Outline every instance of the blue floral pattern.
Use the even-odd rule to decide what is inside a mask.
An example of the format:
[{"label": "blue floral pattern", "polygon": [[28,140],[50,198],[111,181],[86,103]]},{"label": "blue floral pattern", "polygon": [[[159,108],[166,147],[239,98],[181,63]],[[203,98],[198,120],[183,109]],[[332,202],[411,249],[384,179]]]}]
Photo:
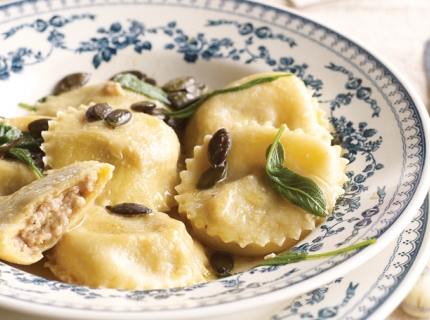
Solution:
[{"label": "blue floral pattern", "polygon": [[0,80],[6,80],[10,78],[11,73],[19,73],[23,71],[24,66],[27,66],[42,62],[47,59],[55,48],[68,49],[64,41],[65,35],[58,30],[67,25],[76,21],[85,19],[94,20],[95,16],[91,14],[83,14],[79,15],[72,15],[68,18],[58,15],[53,16],[50,20],[37,19],[32,23],[26,23],[12,28],[3,34],[5,40],[6,39],[10,38],[21,30],[28,28],[35,30],[38,33],[47,33],[47,39],[51,46],[50,52],[44,53],[40,51],[22,47],[8,53],[7,56],[0,56]]},{"label": "blue floral pattern", "polygon": [[[0,71],[0,92],[16,79],[24,78],[37,63],[54,68],[51,55],[79,55],[82,62],[85,58],[100,77],[104,76],[114,57],[124,54],[153,56],[161,52],[179,56],[181,62],[196,70],[207,62],[224,60],[236,70],[273,71],[292,72],[302,78],[328,112],[338,133],[336,141],[347,149],[346,156],[350,161],[346,196],[337,204],[335,215],[293,250],[312,252],[360,240],[364,237],[377,237],[406,221],[410,215],[405,209],[414,197],[414,192],[420,188],[425,165],[425,134],[420,113],[412,99],[394,74],[374,57],[351,41],[324,27],[294,14],[253,2],[231,0],[194,0],[186,4],[179,0],[166,0],[160,8],[173,8],[181,14],[166,17],[159,13],[156,20],[142,18],[142,8],[154,11],[159,10],[157,3],[136,1],[124,4],[119,0],[111,0],[101,5],[89,0],[23,0],[17,4],[11,3],[0,6]],[[165,290],[131,291],[96,289],[63,284],[24,273],[0,262],[0,296],[45,306],[54,306],[70,310],[76,309],[129,312],[144,311],[155,311],[166,308],[162,301],[168,300],[168,308],[174,310],[193,309],[197,312],[209,304],[228,305],[228,301],[236,301],[276,292],[287,299],[301,292],[302,284],[319,283],[319,288],[306,295],[298,312],[307,315],[304,306],[319,307],[308,312],[310,317],[339,316],[342,305],[356,290],[357,280],[350,281],[332,306],[321,306],[333,290],[322,285],[322,279],[328,282],[326,271],[342,270],[342,264],[356,261],[365,256],[366,249],[361,252],[288,266],[260,267],[244,273],[198,286]],[[397,281],[401,281],[410,269],[426,231],[427,218],[422,218],[423,223],[404,235],[414,243],[411,250],[404,250],[402,257],[394,257],[392,267],[399,269]],[[375,182],[384,180],[389,163],[380,150],[389,145],[395,145],[402,150],[396,154],[402,159],[395,185],[380,185]],[[16,47],[10,45],[24,29],[44,39],[39,43],[32,41]],[[389,135],[379,133],[378,129],[387,123],[402,137],[394,141]],[[78,41],[73,45],[67,25],[81,30]],[[195,10],[200,14],[191,22],[183,18],[182,10]],[[375,309],[381,304],[379,298],[383,299],[392,293],[388,292],[375,294]],[[366,197],[372,189],[376,191],[371,200]],[[310,59],[313,54],[323,53],[316,59]],[[149,21],[157,21],[149,27],[144,24]],[[391,290],[396,285],[383,283]],[[229,32],[216,33],[222,28]],[[399,246],[407,246],[406,239]],[[88,29],[80,28],[84,23]],[[72,68],[64,66],[66,72]]]},{"label": "blue floral pattern", "polygon": [[[416,256],[410,252],[417,245],[416,240],[412,240],[405,239],[416,230],[422,227],[423,219],[428,219],[428,207],[427,199],[412,222],[412,226],[408,226],[395,242],[386,248],[387,256],[383,257],[379,256],[370,261],[367,270],[375,268],[373,262],[379,260],[386,262],[376,267],[380,269],[381,274],[376,273],[377,280],[376,284],[363,282],[358,283],[355,277],[360,278],[360,270],[355,271],[345,276],[313,290],[296,298],[289,303],[279,312],[275,315],[270,316],[270,320],[277,320],[302,318],[317,319],[366,319],[371,316],[376,319],[379,317],[375,314],[382,300],[385,300],[390,295],[394,293],[394,289],[400,285],[403,279],[405,267],[411,265]],[[340,307],[345,300],[341,301],[344,297],[338,293],[343,290],[349,298],[347,304]],[[352,291],[360,287],[361,294],[351,295]],[[384,297],[377,297],[380,291],[384,292]]]},{"label": "blue floral pattern", "polygon": [[[260,45],[253,51],[254,38],[261,40],[273,40],[287,43],[291,49],[298,44],[293,39],[281,34],[274,34],[268,26],[255,27],[252,23],[241,23],[226,20],[208,21],[207,27],[213,27],[226,25],[235,27],[239,35],[246,36],[244,43],[240,48],[231,38],[225,37],[221,39],[209,39],[202,33],[192,36],[185,34],[183,30],[177,26],[177,22],[171,21],[165,26],[147,28],[144,23],[134,20],[130,20],[130,26],[126,28],[119,22],[112,23],[108,28],[101,27],[97,30],[98,36],[82,42],[78,48],[69,48],[65,41],[65,35],[57,30],[79,19],[89,19],[94,20],[96,16],[89,14],[73,15],[68,19],[57,15],[46,21],[39,19],[31,24],[25,24],[15,27],[4,33],[5,39],[10,38],[20,30],[24,28],[31,28],[40,33],[49,32],[47,40],[53,45],[49,53],[44,54],[40,52],[34,53],[31,49],[21,48],[16,52],[9,53],[10,58],[0,56],[0,80],[9,78],[11,72],[17,73],[21,71],[25,65],[41,62],[50,56],[54,48],[70,50],[80,53],[93,52],[92,63],[96,69],[104,62],[109,62],[113,56],[117,55],[118,51],[132,46],[135,52],[141,54],[144,50],[151,51],[152,43],[145,39],[145,35],[160,33],[174,40],[163,47],[167,50],[174,50],[184,56],[184,60],[190,63],[195,63],[200,57],[205,60],[218,59],[231,59],[235,61],[245,60],[244,64],[250,64],[259,60],[263,61],[275,71],[291,72],[303,79],[306,85],[315,91],[315,96],[319,96],[318,92],[322,89],[322,81],[306,74],[307,64],[295,64],[294,58],[285,56],[277,58],[272,57],[266,46]],[[33,58],[33,62],[26,61],[22,57]]]},{"label": "blue floral pattern", "polygon": [[[290,305],[283,309],[282,315],[273,315],[270,320],[280,320],[289,318],[314,319],[331,319],[336,317],[341,309],[347,306],[350,301],[354,296],[358,285],[351,282],[347,288],[342,301],[336,305],[329,307],[317,308],[316,305],[313,312],[307,311],[301,312],[301,308],[307,305],[315,305],[322,302],[325,297],[324,295],[331,289],[336,289],[331,286],[332,282],[323,287],[318,288],[308,293],[293,300],[293,301]],[[342,278],[339,278],[332,283],[342,283]]]}]

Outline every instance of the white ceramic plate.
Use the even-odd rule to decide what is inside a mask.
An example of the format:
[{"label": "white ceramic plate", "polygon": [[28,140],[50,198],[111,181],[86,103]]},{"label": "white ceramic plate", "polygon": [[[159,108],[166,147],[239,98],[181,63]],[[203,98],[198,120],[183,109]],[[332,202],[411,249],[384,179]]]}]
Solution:
[{"label": "white ceramic plate", "polygon": [[399,304],[409,291],[418,278],[430,256],[429,227],[429,205],[427,197],[419,211],[401,234],[381,252],[375,257],[369,259],[366,263],[332,282],[293,299],[286,303],[279,312],[273,313],[261,320],[277,320],[305,318],[314,319],[352,320],[357,319],[385,319]]},{"label": "white ceramic plate", "polygon": [[350,179],[345,196],[331,217],[294,249],[310,252],[326,252],[374,237],[379,241],[357,253],[342,254],[329,259],[309,261],[287,266],[261,268],[228,278],[192,287],[146,291],[123,291],[73,286],[33,276],[0,263],[0,306],[38,314],[48,314],[59,317],[82,317],[86,319],[116,318],[129,319],[195,319],[242,314],[246,312],[256,317],[264,310],[298,294],[307,292],[352,270],[382,250],[404,229],[424,200],[430,181],[427,157],[429,121],[426,110],[413,90],[397,72],[380,58],[338,33],[284,9],[247,1],[231,0],[30,0],[0,5],[0,115],[8,117],[25,113],[16,106],[18,102],[32,103],[50,92],[57,81],[71,72],[87,71],[93,74],[91,83],[103,81],[120,71],[139,68],[162,83],[176,76],[191,75],[215,89],[251,73],[273,70],[291,72],[302,78],[331,118],[351,161],[347,168]]}]

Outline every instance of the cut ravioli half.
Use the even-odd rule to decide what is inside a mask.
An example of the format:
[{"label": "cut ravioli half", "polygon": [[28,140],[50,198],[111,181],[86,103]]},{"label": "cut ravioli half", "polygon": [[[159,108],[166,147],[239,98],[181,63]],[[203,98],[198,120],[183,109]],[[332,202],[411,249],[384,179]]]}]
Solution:
[{"label": "cut ravioli half", "polygon": [[45,265],[62,281],[73,284],[129,290],[158,289],[192,285],[207,281],[209,275],[208,262],[202,246],[194,241],[187,232],[183,223],[174,219],[163,213],[158,212],[151,214],[126,216],[108,213],[104,207],[94,206],[87,210],[86,220],[78,227],[64,235],[60,241],[47,255],[49,260]]},{"label": "cut ravioli half", "polygon": [[133,113],[131,120],[127,123],[114,129],[104,121],[88,121],[86,114],[87,107],[82,106],[77,109],[69,108],[66,113],[60,112],[55,120],[51,121],[47,132],[43,133],[44,141],[42,148],[46,155],[44,159],[46,167],[57,169],[78,161],[94,160],[109,163],[115,166],[115,171],[113,177],[108,183],[96,202],[100,205],[113,204],[126,202],[135,203],[141,203],[155,211],[168,211],[170,207],[176,204],[173,197],[175,193],[175,187],[179,180],[177,165],[180,152],[180,146],[179,141],[173,129],[157,118],[143,113]]},{"label": "cut ravioli half", "polygon": [[[316,136],[329,144],[332,136],[328,130],[329,124],[324,112],[308,90],[302,80],[295,75],[281,77],[271,82],[259,84],[243,90],[213,96],[203,103],[192,117],[186,129],[184,137],[184,154],[191,158],[194,146],[202,144],[205,135],[212,134],[221,128],[230,128],[237,123],[242,123],[253,120],[262,125],[268,122],[277,128],[285,123],[290,130],[301,129],[306,133]],[[227,88],[238,86],[257,78],[277,75],[282,73],[262,73],[249,76],[236,81],[228,85]]]},{"label": "cut ravioli half", "polygon": [[42,179],[37,180],[8,196],[0,197],[0,259],[10,262],[21,264],[32,264],[43,258],[42,253],[56,244],[66,231],[74,227],[82,221],[85,207],[89,206],[100,193],[106,183],[112,176],[113,166],[106,164],[93,161],[89,162],[80,162],[50,173]]},{"label": "cut ravioli half", "polygon": [[[189,219],[193,227],[194,234],[205,243],[215,249],[229,252],[240,255],[261,255],[283,251],[291,247],[323,221],[323,218],[317,217],[294,205],[284,198],[271,186],[265,170],[266,158],[266,150],[273,141],[278,130],[270,126],[260,126],[256,123],[245,126],[238,125],[229,130],[231,139],[231,147],[226,159],[228,168],[225,180],[217,183],[211,188],[199,191],[195,186],[202,173],[210,167],[207,154],[208,144],[212,136],[206,136],[202,145],[194,148],[194,158],[186,161],[187,170],[180,173],[182,183],[176,187],[178,194],[176,198],[179,205],[179,212]],[[311,179],[317,183],[322,190],[327,200],[330,213],[336,200],[343,192],[342,186],[346,179],[344,171],[347,160],[341,157],[341,147],[331,146],[314,136],[305,133],[301,130],[290,131],[285,130],[280,140],[285,149],[285,160],[284,165],[296,173]]]},{"label": "cut ravioli half", "polygon": [[45,101],[37,104],[35,114],[55,117],[59,111],[66,112],[69,107],[77,108],[81,105],[87,105],[91,103],[107,103],[114,109],[128,109],[134,103],[142,101],[152,101],[157,107],[166,108],[164,104],[156,100],[147,97],[141,94],[136,93],[130,90],[123,89],[118,82],[108,81],[97,84],[83,87],[62,93],[56,96],[50,96],[46,97]]}]

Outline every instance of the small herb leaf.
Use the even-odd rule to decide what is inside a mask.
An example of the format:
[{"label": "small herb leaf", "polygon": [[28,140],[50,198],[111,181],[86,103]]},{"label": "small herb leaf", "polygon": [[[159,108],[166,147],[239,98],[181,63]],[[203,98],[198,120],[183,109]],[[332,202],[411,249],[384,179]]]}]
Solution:
[{"label": "small herb leaf", "polygon": [[328,213],[328,206],[324,195],[322,191],[319,187],[313,180],[295,173],[286,167],[280,170],[271,172],[270,181],[272,185],[281,195],[289,200],[293,204],[317,216],[325,217]]},{"label": "small herb leaf", "polygon": [[29,151],[25,149],[19,148],[14,148],[10,150],[9,149],[8,154],[11,156],[18,159],[23,162],[30,166],[37,175],[39,178],[43,178],[43,176],[39,169],[36,166],[33,160]]},{"label": "small herb leaf", "polygon": [[270,146],[266,155],[266,171],[269,177],[270,182],[273,188],[285,198],[289,200],[293,204],[317,216],[324,217],[328,215],[328,205],[325,197],[321,189],[312,179],[302,176],[283,166],[284,158],[284,149],[282,145],[279,141],[286,126],[282,125],[277,134],[274,141]]},{"label": "small herb leaf", "polygon": [[264,261],[260,264],[255,267],[264,266],[276,266],[299,262],[305,260],[311,260],[329,257],[357,249],[367,246],[376,242],[376,238],[372,238],[372,239],[344,248],[337,250],[325,253],[319,254],[309,255],[305,252],[293,252],[289,251],[281,253],[275,257]]},{"label": "small herb leaf", "polygon": [[8,125],[3,122],[0,122],[0,144],[3,144],[9,141],[18,139],[19,138],[22,136],[22,132],[16,128]]},{"label": "small herb leaf", "polygon": [[[270,159],[271,160],[267,162],[268,170],[273,171],[277,171],[282,169],[283,167],[285,156],[285,152],[283,147],[281,143],[278,142],[273,149]],[[266,153],[266,160],[268,156],[272,145],[270,145],[267,150]]]},{"label": "small herb leaf", "polygon": [[129,73],[121,74],[115,77],[113,80],[121,84],[122,87],[135,92],[160,101],[170,106],[170,102],[167,98],[167,93],[159,87],[155,86],[140,80],[134,75]]},{"label": "small herb leaf", "polygon": [[24,103],[18,103],[18,106],[22,108],[30,111],[34,111],[36,110],[36,106],[34,105],[32,105]]},{"label": "small herb leaf", "polygon": [[187,107],[178,111],[172,112],[164,112],[168,116],[178,118],[188,118],[192,116],[205,101],[216,95],[232,92],[244,90],[259,84],[270,82],[274,81],[281,77],[291,76],[293,74],[287,73],[285,74],[279,74],[271,76],[267,76],[254,79],[250,81],[238,86],[221,89],[215,90]]}]

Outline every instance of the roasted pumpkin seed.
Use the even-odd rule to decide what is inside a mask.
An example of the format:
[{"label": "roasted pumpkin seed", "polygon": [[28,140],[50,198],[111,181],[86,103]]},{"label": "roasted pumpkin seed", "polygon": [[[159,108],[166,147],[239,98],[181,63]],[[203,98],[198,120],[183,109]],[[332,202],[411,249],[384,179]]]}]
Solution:
[{"label": "roasted pumpkin seed", "polygon": [[40,119],[30,122],[28,125],[28,130],[30,134],[33,138],[40,138],[42,137],[41,133],[44,131],[48,131],[49,127],[48,121],[52,120],[51,119],[43,118],[44,119]]},{"label": "roasted pumpkin seed", "polygon": [[31,152],[31,157],[33,160],[34,161],[34,165],[42,172],[44,171],[44,163],[43,158],[45,155],[45,153],[41,150],[38,152]]},{"label": "roasted pumpkin seed", "polygon": [[106,122],[113,128],[115,128],[121,126],[125,124],[131,120],[132,114],[130,111],[123,109],[116,109],[108,114],[105,119]]},{"label": "roasted pumpkin seed", "polygon": [[234,265],[234,260],[231,254],[230,254],[226,252],[220,252],[218,251],[211,255],[210,259],[209,260],[210,265],[214,271],[220,275],[224,275],[228,273],[233,269]]},{"label": "roasted pumpkin seed", "polygon": [[1,155],[7,152],[16,146],[22,139],[22,137],[21,137],[5,142],[4,144],[0,145],[0,155]]},{"label": "roasted pumpkin seed", "polygon": [[142,102],[137,102],[131,105],[130,107],[133,111],[145,113],[150,114],[156,108],[156,104],[150,101],[140,101]]},{"label": "roasted pumpkin seed", "polygon": [[156,80],[152,78],[146,78],[144,81],[149,84],[152,84],[150,85],[156,86],[157,84]]},{"label": "roasted pumpkin seed", "polygon": [[195,94],[186,92],[187,91],[180,91],[176,92],[170,92],[167,97],[167,98],[171,103],[171,107],[175,110],[179,110],[185,108],[200,99],[201,99],[201,96],[196,96]]},{"label": "roasted pumpkin seed", "polygon": [[75,89],[79,88],[85,85],[89,80],[91,76],[91,74],[87,73],[75,73],[69,75],[65,77],[60,81],[59,81],[54,90],[54,95],[56,95]]},{"label": "roasted pumpkin seed", "polygon": [[183,77],[178,77],[170,80],[162,87],[164,91],[170,92],[183,91],[187,91],[187,88],[194,85],[195,83],[195,79],[189,76],[185,76]]},{"label": "roasted pumpkin seed", "polygon": [[202,173],[197,182],[196,187],[199,190],[204,190],[208,189],[212,187],[218,182],[220,182],[226,178],[228,166],[226,161],[223,166],[219,166],[216,168],[211,167]]},{"label": "roasted pumpkin seed", "polygon": [[88,108],[86,112],[86,117],[89,121],[93,121],[102,120],[106,118],[112,111],[112,110],[111,106],[107,103],[98,103]]},{"label": "roasted pumpkin seed", "polygon": [[231,147],[231,138],[227,129],[221,128],[214,134],[210,141],[208,145],[208,157],[209,161],[213,167],[217,167],[223,164]]},{"label": "roasted pumpkin seed", "polygon": [[143,205],[135,203],[123,203],[112,206],[106,206],[106,209],[112,213],[125,215],[129,215],[146,214],[150,213],[153,211],[151,209]]}]

